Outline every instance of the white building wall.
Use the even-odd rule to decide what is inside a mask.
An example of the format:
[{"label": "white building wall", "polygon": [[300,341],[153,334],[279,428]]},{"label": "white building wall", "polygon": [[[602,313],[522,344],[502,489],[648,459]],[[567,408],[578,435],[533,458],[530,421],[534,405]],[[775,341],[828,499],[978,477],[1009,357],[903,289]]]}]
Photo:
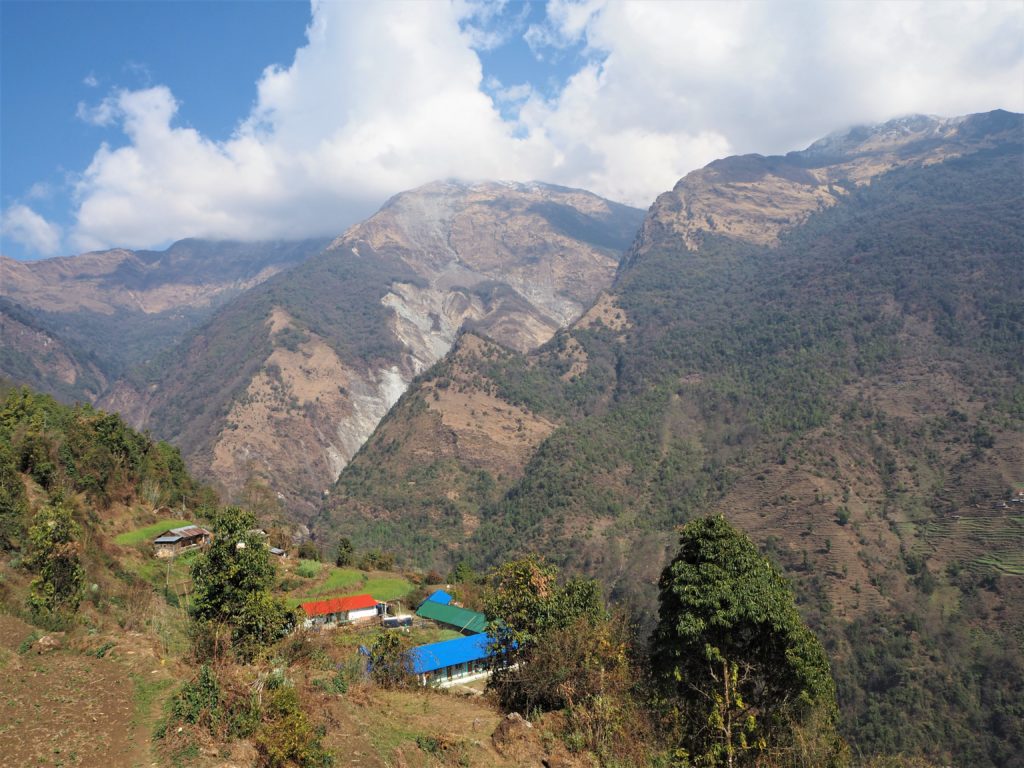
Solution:
[{"label": "white building wall", "polygon": [[348,612],[348,620],[353,621],[370,618],[378,616],[376,607],[371,608],[352,610]]}]

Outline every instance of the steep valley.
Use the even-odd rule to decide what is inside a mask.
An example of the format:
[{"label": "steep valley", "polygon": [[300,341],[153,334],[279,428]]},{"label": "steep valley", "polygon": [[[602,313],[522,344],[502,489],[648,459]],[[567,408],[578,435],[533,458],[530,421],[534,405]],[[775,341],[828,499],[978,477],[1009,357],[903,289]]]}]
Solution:
[{"label": "steep valley", "polygon": [[[224,303],[321,250],[329,241],[315,239],[295,242],[244,243],[229,241],[181,240],[162,251],[135,251],[120,249],[26,262],[0,257],[0,287],[5,317],[15,313],[21,325],[30,324],[41,336],[5,329],[3,348],[8,358],[0,362],[0,374],[71,401],[102,402],[109,408],[122,404],[108,390],[125,372],[152,359],[181,340],[189,330],[201,324]],[[32,374],[32,366],[53,358],[55,346],[65,349],[61,371],[55,375]]]}]

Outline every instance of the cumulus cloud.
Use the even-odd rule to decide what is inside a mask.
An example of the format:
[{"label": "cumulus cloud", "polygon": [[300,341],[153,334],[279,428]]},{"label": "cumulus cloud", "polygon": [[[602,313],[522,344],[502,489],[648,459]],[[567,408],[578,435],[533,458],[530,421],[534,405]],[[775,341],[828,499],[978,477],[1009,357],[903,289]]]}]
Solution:
[{"label": "cumulus cloud", "polygon": [[955,115],[998,108],[1024,109],[1024,14],[1018,4],[966,2],[844,2],[730,3],[708,2],[664,3],[551,0],[546,38],[562,45],[582,39],[601,65],[592,75],[574,77],[540,122],[583,109],[599,122],[587,128],[613,134],[625,128],[671,133],[724,136],[733,152],[780,152],[798,148],[838,128],[913,113]]},{"label": "cumulus cloud", "polygon": [[47,256],[55,254],[60,249],[61,239],[61,229],[24,204],[17,203],[8,207],[0,218],[0,238],[13,240],[30,250]]},{"label": "cumulus cloud", "polygon": [[545,23],[520,32],[540,58],[555,57],[568,46],[582,47],[581,65],[549,100],[524,83],[507,89],[484,75],[477,51],[503,42],[489,6],[471,2],[358,4],[314,1],[306,41],[289,67],[268,67],[258,83],[257,102],[229,140],[217,142],[174,122],[179,103],[164,85],[116,92],[94,105],[80,105],[79,117],[97,125],[119,124],[127,138],[124,147],[101,146],[76,183],[77,214],[72,240],[77,247],[144,246],[186,236],[265,238],[337,233],[396,192],[440,177],[538,179],[587,188],[612,198],[644,206],[688,171],[732,152],[778,152],[801,147],[838,127],[915,112],[958,114],[995,108],[1024,109],[1024,16],[1017,5],[994,3],[665,3],[550,0]]},{"label": "cumulus cloud", "polygon": [[364,5],[315,2],[306,46],[299,50],[289,68],[268,67],[258,84],[258,98],[252,112],[227,142],[212,142],[192,129],[172,125],[178,104],[166,86],[120,92],[95,107],[81,110],[83,118],[102,123],[112,116],[122,124],[129,141],[123,148],[101,147],[77,184],[78,207],[74,243],[91,249],[112,243],[142,245],[188,235],[247,238],[286,237],[336,233],[397,191],[436,178],[454,175],[497,178],[516,177],[524,167],[533,172],[550,165],[551,147],[517,136],[481,89],[482,69],[467,33],[460,28],[464,6],[413,2]]}]

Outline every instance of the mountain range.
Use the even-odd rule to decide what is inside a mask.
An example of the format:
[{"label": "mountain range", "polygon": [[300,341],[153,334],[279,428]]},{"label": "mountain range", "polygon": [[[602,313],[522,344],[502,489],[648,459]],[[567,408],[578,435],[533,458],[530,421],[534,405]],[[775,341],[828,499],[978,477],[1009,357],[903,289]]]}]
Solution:
[{"label": "mountain range", "polygon": [[747,532],[792,578],[804,617],[825,640],[836,677],[846,738],[861,752],[924,754],[944,764],[1015,765],[1024,753],[1024,508],[1024,199],[1024,123],[1021,115],[998,111],[950,119],[916,116],[840,132],[784,156],[748,155],[721,159],[684,177],[643,213],[584,192],[541,184],[441,181],[398,195],[333,241],[251,246],[184,241],[161,253],[115,251],[33,264],[2,262],[0,373],[66,397],[89,399],[178,444],[192,468],[230,496],[270,499],[262,511],[292,525],[328,553],[343,535],[363,549],[386,549],[410,567],[448,569],[461,561],[482,569],[522,553],[539,553],[572,572],[597,576],[644,636],[653,622],[657,580],[682,522],[720,512]]},{"label": "mountain range", "polygon": [[136,427],[144,427],[179,444],[194,470],[236,498],[251,483],[268,486],[292,521],[304,522],[316,511],[320,496],[414,377],[446,353],[460,329],[471,326],[522,352],[536,347],[580,314],[614,277],[620,253],[629,245],[644,213],[585,192],[548,185],[444,181],[398,195],[372,217],[331,242],[244,244],[183,241],[162,254],[119,251],[31,263],[4,261],[5,294],[13,303],[6,324],[21,340],[0,372],[55,394],[87,400],[125,415]]}]

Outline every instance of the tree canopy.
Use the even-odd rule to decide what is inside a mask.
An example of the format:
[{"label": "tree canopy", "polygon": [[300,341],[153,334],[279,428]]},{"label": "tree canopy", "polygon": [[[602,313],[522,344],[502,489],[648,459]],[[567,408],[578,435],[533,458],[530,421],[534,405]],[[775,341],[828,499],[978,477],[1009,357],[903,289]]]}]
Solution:
[{"label": "tree canopy", "polygon": [[[818,728],[833,733],[836,715],[835,689],[826,655],[818,638],[803,624],[787,582],[775,566],[760,553],[748,537],[735,529],[721,516],[695,520],[683,527],[678,553],[661,575],[659,620],[652,638],[652,667],[669,704],[679,710],[682,746],[686,759],[696,765],[753,765],[763,755],[790,751],[795,727],[814,719]],[[835,737],[825,748],[830,760],[840,747]]]},{"label": "tree canopy", "polygon": [[233,637],[237,650],[244,656],[251,656],[257,648],[280,639],[294,623],[294,617],[281,600],[271,596],[269,590],[273,582],[275,570],[262,536],[255,531],[256,521],[252,513],[237,507],[228,507],[218,512],[213,525],[214,540],[208,550],[196,559],[191,571],[195,589],[192,611],[196,620],[230,624],[234,628]]}]

